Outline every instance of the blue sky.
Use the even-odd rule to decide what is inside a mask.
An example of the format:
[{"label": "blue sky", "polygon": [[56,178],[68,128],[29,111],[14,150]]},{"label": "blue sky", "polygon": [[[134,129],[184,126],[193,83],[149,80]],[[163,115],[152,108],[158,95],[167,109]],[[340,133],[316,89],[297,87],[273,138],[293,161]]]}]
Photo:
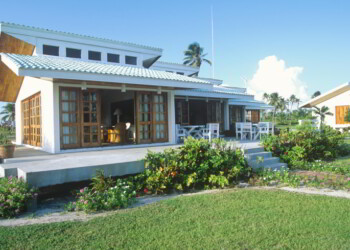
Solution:
[{"label": "blue sky", "polygon": [[[305,99],[317,90],[325,92],[349,80],[350,52],[349,48],[350,34],[350,19],[349,15],[350,1],[314,1],[310,0],[276,1],[267,0],[263,1],[185,1],[181,0],[171,1],[64,1],[2,1],[1,20],[40,27],[150,45],[164,49],[161,60],[182,63],[183,53],[189,43],[198,41],[208,54],[208,59],[211,59],[211,43],[210,6],[213,5],[214,13],[215,57],[215,76],[230,85],[244,87],[244,82],[240,77],[245,77],[248,81],[247,85],[252,92],[259,94],[266,90],[270,92],[276,90],[286,95],[294,92]],[[203,65],[200,76],[211,77],[211,67]]]}]

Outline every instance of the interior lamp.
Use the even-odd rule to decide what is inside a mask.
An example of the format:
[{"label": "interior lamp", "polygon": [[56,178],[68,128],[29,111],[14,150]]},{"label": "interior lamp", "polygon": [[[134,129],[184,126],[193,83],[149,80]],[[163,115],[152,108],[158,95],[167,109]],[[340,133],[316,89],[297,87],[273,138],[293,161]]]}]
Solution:
[{"label": "interior lamp", "polygon": [[113,114],[113,115],[117,116],[117,123],[121,122],[120,121],[120,116],[122,115],[122,111],[118,108],[117,109],[116,108]]}]

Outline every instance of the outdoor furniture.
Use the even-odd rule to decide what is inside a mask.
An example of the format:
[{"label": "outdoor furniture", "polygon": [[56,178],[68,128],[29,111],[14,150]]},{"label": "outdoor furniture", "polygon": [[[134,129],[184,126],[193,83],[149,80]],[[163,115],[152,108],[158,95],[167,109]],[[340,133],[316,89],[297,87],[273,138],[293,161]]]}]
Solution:
[{"label": "outdoor furniture", "polygon": [[251,141],[253,138],[253,134],[252,123],[250,122],[246,123],[242,123],[241,126],[242,131],[241,134],[241,139],[247,139],[247,137],[248,135]]},{"label": "outdoor furniture", "polygon": [[219,138],[219,123],[209,123],[208,122],[207,127],[208,128],[202,129],[202,135],[204,139],[209,139],[210,142],[212,138]]},{"label": "outdoor furniture", "polygon": [[244,123],[238,122],[235,123],[236,131],[236,138],[237,140],[240,133],[241,135],[241,140],[242,138],[242,124]]},{"label": "outdoor furniture", "polygon": [[186,135],[186,137],[191,136],[194,138],[199,139],[203,137],[202,134],[201,130],[206,127],[203,125],[187,125],[185,126],[181,126],[182,129],[185,129]]},{"label": "outdoor furniture", "polygon": [[257,124],[253,124],[255,125],[257,129],[254,137],[254,140],[257,140],[258,136],[261,140],[261,135],[264,134],[269,134],[270,132],[269,125],[271,124],[268,122],[260,122]]},{"label": "outdoor furniture", "polygon": [[177,144],[180,140],[181,142],[181,138],[187,137],[187,134],[185,129],[181,127],[181,125],[180,124],[176,124],[176,132],[175,130],[176,138],[176,139]]}]

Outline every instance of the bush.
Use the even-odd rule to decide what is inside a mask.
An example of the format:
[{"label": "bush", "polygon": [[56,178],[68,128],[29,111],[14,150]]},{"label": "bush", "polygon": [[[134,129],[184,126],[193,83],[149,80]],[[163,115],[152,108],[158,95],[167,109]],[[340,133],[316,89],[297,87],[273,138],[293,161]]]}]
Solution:
[{"label": "bush", "polygon": [[273,135],[269,135],[262,140],[262,143],[267,151],[273,152],[274,155],[281,158],[284,162],[288,163],[290,167],[293,167],[317,160],[332,160],[339,156],[343,156],[349,153],[348,149],[344,143],[344,135],[328,126],[324,126],[322,132],[308,125],[300,126],[294,131],[281,131],[280,136]]},{"label": "bush", "polygon": [[15,216],[26,210],[26,203],[37,196],[34,189],[29,188],[27,183],[21,178],[20,179],[11,177],[6,178],[0,178],[0,217],[5,217],[7,218]]},{"label": "bush", "polygon": [[115,181],[110,177],[105,177],[103,170],[98,170],[96,176],[96,177],[92,179],[92,183],[90,188],[86,187],[76,192],[77,201],[69,203],[66,207],[66,210],[71,211],[78,211],[93,212],[103,210],[110,210],[124,208],[132,204],[135,200],[136,192],[133,188],[133,184],[127,181],[128,180],[118,179]]},{"label": "bush", "polygon": [[244,176],[248,175],[250,170],[247,166],[241,151],[233,148],[229,147],[225,141],[219,139],[215,140],[211,143],[205,139],[198,140],[191,138],[185,140],[184,145],[177,149],[168,149],[160,153],[149,152],[145,158],[146,168],[144,172],[133,179],[138,190],[147,193],[168,193],[174,190],[178,190],[187,191],[193,189],[199,189],[222,188]]},{"label": "bush", "polygon": [[12,144],[11,141],[10,137],[11,135],[11,130],[7,129],[9,128],[0,127],[0,145],[8,145]]}]

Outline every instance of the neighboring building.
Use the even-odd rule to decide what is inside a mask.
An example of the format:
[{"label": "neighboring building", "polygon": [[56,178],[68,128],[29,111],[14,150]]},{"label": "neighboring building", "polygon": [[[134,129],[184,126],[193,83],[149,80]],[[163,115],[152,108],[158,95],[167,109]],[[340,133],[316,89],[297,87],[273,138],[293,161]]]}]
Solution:
[{"label": "neighboring building", "polygon": [[320,95],[301,105],[301,108],[311,108],[316,106],[320,108],[324,106],[328,107],[333,116],[325,116],[325,123],[326,124],[336,129],[342,129],[350,126],[350,122],[345,118],[348,116],[348,112],[350,112],[350,83],[345,83],[336,88],[333,89],[324,94]]},{"label": "neighboring building", "polygon": [[162,55],[162,49],[129,43],[7,23],[0,23],[0,101],[16,102],[16,144],[31,145],[52,153],[56,153],[108,146],[125,146],[132,147],[138,144],[175,144],[175,124],[194,125],[212,122],[221,123],[221,131],[235,128],[233,123],[248,120],[259,122],[261,109],[272,108],[266,104],[254,100],[254,96],[247,94],[243,88],[222,87],[222,80],[201,78],[198,77],[199,68],[184,65],[157,61]]}]

